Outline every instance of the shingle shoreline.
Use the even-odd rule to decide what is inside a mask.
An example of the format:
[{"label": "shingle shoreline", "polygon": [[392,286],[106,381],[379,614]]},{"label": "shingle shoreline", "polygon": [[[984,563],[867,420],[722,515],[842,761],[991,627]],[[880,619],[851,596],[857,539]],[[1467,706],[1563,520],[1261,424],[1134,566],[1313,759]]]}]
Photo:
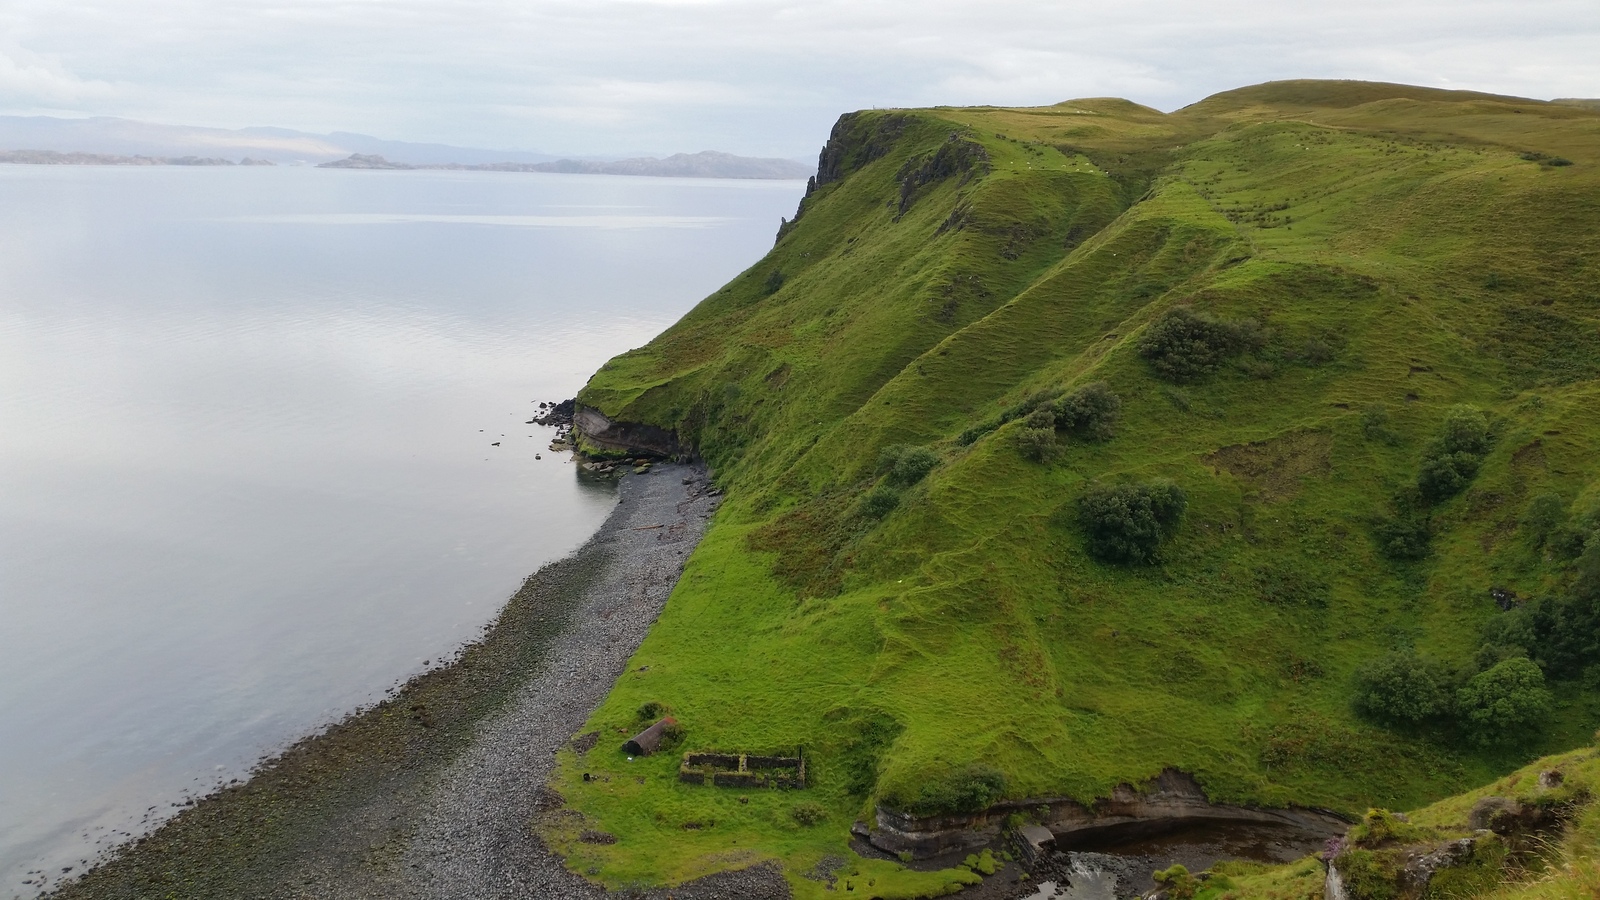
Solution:
[{"label": "shingle shoreline", "polygon": [[[63,900],[160,897],[229,898],[393,898],[407,900],[606,897],[606,891],[571,873],[539,842],[530,825],[556,754],[600,703],[661,610],[718,502],[700,468],[670,463],[621,480],[618,506],[581,549],[531,575],[480,640],[468,646],[454,663],[410,680],[394,697],[296,744],[257,770],[247,782],[213,794],[49,896]],[[766,866],[714,876],[671,889],[675,900],[790,897],[778,871]]]}]

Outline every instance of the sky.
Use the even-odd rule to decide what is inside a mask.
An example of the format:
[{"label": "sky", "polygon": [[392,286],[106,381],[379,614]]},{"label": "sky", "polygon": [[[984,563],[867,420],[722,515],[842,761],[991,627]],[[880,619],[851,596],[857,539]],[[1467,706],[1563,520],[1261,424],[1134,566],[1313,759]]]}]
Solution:
[{"label": "sky", "polygon": [[750,155],[812,159],[838,114],[857,108],[976,104],[1039,105],[1088,96],[1118,96],[1168,111],[1229,88],[1285,78],[1358,78],[1547,98],[1600,96],[1600,0],[1065,0],[352,0],[0,0],[0,114],[109,115],[176,124],[230,127],[270,125],[316,132],[355,131],[385,138],[573,154],[664,153],[713,149]]}]

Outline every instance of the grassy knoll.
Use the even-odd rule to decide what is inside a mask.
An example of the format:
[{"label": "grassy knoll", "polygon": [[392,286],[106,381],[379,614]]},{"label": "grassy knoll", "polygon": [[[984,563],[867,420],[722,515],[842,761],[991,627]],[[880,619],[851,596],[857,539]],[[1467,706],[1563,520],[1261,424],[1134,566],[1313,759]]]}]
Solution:
[{"label": "grassy knoll", "polygon": [[[780,859],[802,897],[823,889],[804,875],[825,855],[847,857],[881,897],[936,893],[974,876],[962,869],[925,874],[848,853],[847,827],[880,803],[902,809],[956,809],[998,773],[1000,796],[1095,798],[1172,766],[1194,773],[1215,800],[1362,809],[1414,807],[1586,739],[1600,717],[1599,671],[1551,671],[1540,726],[1501,741],[1448,712],[1467,680],[1528,648],[1543,631],[1499,628],[1533,597],[1580,595],[1600,457],[1600,255],[1600,113],[1534,101],[1357,82],[1286,82],[1229,92],[1171,114],[1105,98],[1043,108],[876,111],[843,117],[825,151],[819,183],[769,255],[651,343],[608,362],[579,397],[614,418],[671,427],[709,459],[729,498],[631,669],[592,720],[600,747],[563,758],[557,787],[612,844],[551,832],[574,866],[612,884],[673,882],[758,859]],[[679,785],[674,753],[630,762],[614,750],[646,702],[664,703],[685,726],[685,749],[807,749],[815,785],[800,795]],[[1170,483],[1187,499],[1182,523],[1146,566],[1091,557],[1079,501],[1094,485]],[[1438,713],[1399,723],[1356,713],[1352,686],[1372,662],[1399,651],[1442,671]],[[1051,427],[1052,400],[1099,381],[1121,401],[1109,440]],[[920,480],[882,472],[884,450],[905,445],[931,447],[939,463]],[[1460,456],[1445,433],[1462,405],[1488,430]],[[820,803],[826,819],[802,825],[793,808]]]}]

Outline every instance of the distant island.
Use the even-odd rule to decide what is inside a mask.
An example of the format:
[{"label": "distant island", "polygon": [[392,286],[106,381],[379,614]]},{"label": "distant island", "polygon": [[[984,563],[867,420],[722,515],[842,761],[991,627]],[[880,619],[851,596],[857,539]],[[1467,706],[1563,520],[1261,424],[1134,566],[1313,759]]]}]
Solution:
[{"label": "distant island", "polygon": [[183,166],[273,166],[275,162],[246,157],[238,162],[223,158],[188,156],[174,157],[106,154],[82,152],[61,152],[46,150],[16,150],[12,151],[0,151],[0,163],[9,164],[53,165],[103,165],[148,166],[176,165]]},{"label": "distant island", "polygon": [[703,151],[695,154],[678,153],[663,159],[647,157],[607,161],[567,159],[544,162],[499,162],[470,164],[448,163],[415,165],[390,161],[381,155],[355,153],[345,159],[319,164],[319,168],[394,170],[413,170],[418,169],[648,176],[753,179],[805,179],[814,173],[811,166],[792,160],[777,158],[751,158],[713,151]]}]

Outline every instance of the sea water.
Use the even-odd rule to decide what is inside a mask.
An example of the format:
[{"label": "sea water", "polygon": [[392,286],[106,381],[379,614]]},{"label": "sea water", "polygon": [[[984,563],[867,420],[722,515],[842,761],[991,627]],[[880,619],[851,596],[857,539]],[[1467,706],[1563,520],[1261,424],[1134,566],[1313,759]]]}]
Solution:
[{"label": "sea water", "polygon": [[610,511],[613,491],[578,476],[568,456],[548,451],[551,429],[525,424],[541,402],[569,398],[607,357],[643,344],[715,288],[758,260],[804,189],[801,183],[521,174],[250,168],[0,166],[0,896],[28,894],[173,811],[187,797],[245,773],[257,759],[379,697],[394,683],[437,663],[481,630],[529,572],[579,546]]}]

